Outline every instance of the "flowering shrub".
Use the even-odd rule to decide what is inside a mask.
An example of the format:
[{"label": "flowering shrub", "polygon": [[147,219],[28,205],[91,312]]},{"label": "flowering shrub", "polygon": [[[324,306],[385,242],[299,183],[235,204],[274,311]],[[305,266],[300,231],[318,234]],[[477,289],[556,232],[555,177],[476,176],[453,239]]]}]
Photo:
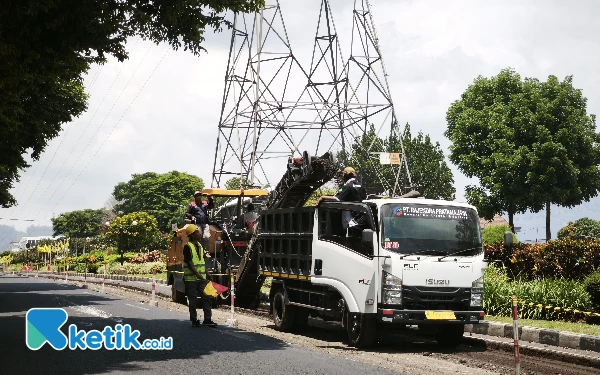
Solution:
[{"label": "flowering shrub", "polygon": [[161,261],[162,257],[162,256],[159,250],[154,250],[154,251],[147,253],[141,253],[136,256],[136,257],[131,259],[130,262],[133,263],[139,263],[156,262]]},{"label": "flowering shrub", "polygon": [[112,221],[105,235],[109,240],[111,244],[119,249],[132,250],[137,251],[146,248],[150,248],[160,241],[161,236],[158,228],[157,219],[145,212],[135,212],[117,218]]},{"label": "flowering shrub", "polygon": [[587,239],[579,240],[571,238],[566,238],[542,244],[538,243],[530,244],[518,243],[514,244],[512,254],[506,254],[502,243],[496,243],[485,247],[486,258],[493,260],[500,260],[513,276],[517,275],[527,279],[544,278],[582,280],[596,269],[600,268],[600,239]]}]

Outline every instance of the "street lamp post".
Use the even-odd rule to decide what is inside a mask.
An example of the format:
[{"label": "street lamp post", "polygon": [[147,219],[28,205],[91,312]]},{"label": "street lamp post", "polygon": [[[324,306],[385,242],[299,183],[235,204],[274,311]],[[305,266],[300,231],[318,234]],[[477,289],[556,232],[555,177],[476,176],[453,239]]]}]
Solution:
[{"label": "street lamp post", "polygon": [[86,253],[86,245],[90,238],[88,237],[86,237],[85,240],[84,244],[83,255],[87,254]]}]

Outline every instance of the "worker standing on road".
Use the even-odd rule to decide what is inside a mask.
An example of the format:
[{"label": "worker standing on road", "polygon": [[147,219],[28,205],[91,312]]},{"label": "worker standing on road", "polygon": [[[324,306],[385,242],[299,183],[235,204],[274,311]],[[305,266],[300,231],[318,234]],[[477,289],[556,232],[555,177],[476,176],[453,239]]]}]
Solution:
[{"label": "worker standing on road", "polygon": [[205,267],[204,252],[200,243],[201,237],[200,230],[196,225],[188,224],[186,228],[186,233],[190,240],[183,248],[184,264],[184,274],[185,292],[188,299],[190,318],[193,327],[200,327],[200,322],[198,318],[196,309],[198,298],[201,298],[204,315],[202,325],[214,327],[217,324],[212,321],[212,301],[203,292],[209,281],[210,275]]},{"label": "worker standing on road", "polygon": [[186,217],[194,223],[198,228],[201,235],[201,241],[206,257],[210,257],[209,252],[208,254],[210,233],[208,222],[209,215],[208,214],[208,210],[214,208],[214,203],[212,197],[208,195],[208,202],[202,200],[202,194],[199,190],[194,193],[194,200],[188,206]]}]

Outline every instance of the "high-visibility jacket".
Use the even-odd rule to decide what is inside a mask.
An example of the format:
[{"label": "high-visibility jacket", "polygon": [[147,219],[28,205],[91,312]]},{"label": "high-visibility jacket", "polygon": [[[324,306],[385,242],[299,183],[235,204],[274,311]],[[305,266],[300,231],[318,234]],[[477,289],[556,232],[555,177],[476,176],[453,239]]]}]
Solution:
[{"label": "high-visibility jacket", "polygon": [[[205,274],[205,264],[202,246],[200,244],[200,256],[199,256],[195,246],[192,242],[188,242],[188,247],[189,245],[192,255],[192,264],[201,276]],[[184,281],[196,281],[200,280],[188,265],[188,263],[184,261]]]}]

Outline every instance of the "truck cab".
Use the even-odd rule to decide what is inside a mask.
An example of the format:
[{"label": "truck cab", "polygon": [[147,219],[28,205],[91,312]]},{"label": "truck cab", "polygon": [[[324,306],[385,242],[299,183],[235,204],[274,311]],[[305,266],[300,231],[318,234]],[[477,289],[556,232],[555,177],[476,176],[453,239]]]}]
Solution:
[{"label": "truck cab", "polygon": [[[416,325],[424,331],[431,332],[442,345],[455,345],[463,335],[465,324],[477,324],[483,321],[483,277],[485,266],[480,226],[476,208],[467,204],[438,200],[411,198],[365,200],[361,203],[324,202],[317,208],[308,208],[264,211],[261,220],[259,271],[274,278],[271,302],[276,325],[288,330],[303,324],[306,313],[328,320],[339,320],[347,328],[350,344],[357,346],[368,346],[373,342],[376,330],[384,330],[397,326]],[[362,231],[349,231],[344,227],[349,217]],[[286,309],[293,312],[293,322],[281,314]],[[308,222],[305,215],[310,215],[312,219]]]}]

